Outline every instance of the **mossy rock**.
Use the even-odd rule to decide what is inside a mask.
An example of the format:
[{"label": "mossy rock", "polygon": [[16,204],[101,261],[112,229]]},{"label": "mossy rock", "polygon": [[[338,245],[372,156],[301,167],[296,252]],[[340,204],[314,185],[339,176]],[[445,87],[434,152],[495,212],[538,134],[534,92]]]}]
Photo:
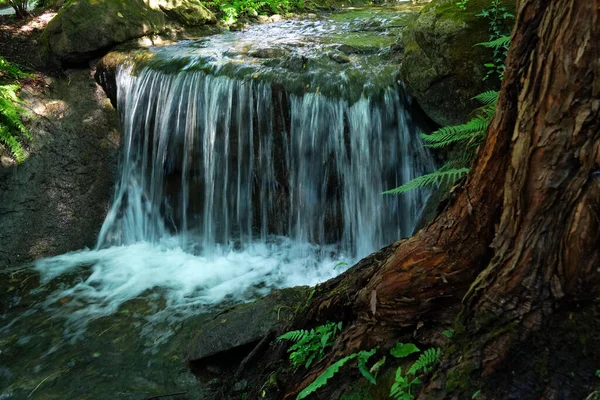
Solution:
[{"label": "mossy rock", "polygon": [[[401,76],[422,108],[430,118],[440,125],[448,125],[466,122],[467,115],[480,105],[471,98],[486,90],[499,88],[499,83],[497,79],[484,80],[487,70],[484,64],[492,62],[493,50],[475,44],[489,40],[488,19],[476,15],[490,6],[490,0],[470,0],[465,11],[456,6],[456,0],[435,0],[423,8],[418,18],[405,29],[401,40],[403,49],[402,58]],[[516,0],[504,0],[503,4],[514,14]]]},{"label": "mossy rock", "polygon": [[165,16],[161,11],[152,9],[142,0],[72,0],[66,4],[50,22],[41,36],[42,51],[48,60],[64,64],[81,64],[101,55],[114,45],[136,38],[160,32],[165,28]]},{"label": "mossy rock", "polygon": [[[214,24],[218,21],[214,13],[209,10],[198,0],[154,0],[156,4],[168,17],[173,19],[186,26],[202,26],[210,24]],[[149,4],[153,5],[152,0]]]}]

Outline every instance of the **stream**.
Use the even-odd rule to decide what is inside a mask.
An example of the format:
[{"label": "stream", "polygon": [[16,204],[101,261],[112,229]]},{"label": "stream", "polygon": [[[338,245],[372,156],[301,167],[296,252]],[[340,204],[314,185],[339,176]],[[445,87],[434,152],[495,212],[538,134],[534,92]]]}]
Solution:
[{"label": "stream", "polygon": [[398,197],[380,193],[434,169],[434,162],[418,136],[422,129],[408,110],[410,101],[397,78],[398,64],[390,49],[402,28],[415,15],[412,6],[406,5],[349,9],[336,13],[252,26],[241,32],[231,32],[128,53],[110,75],[116,86],[116,102],[122,125],[121,159],[112,204],[100,232],[96,247],[37,261],[32,266],[3,272],[0,338],[0,399],[140,399],[163,393],[183,391],[186,399],[204,399],[204,390],[187,366],[185,353],[195,332],[217,313],[233,305],[250,302],[277,289],[307,285],[312,286],[338,275],[358,260],[388,244],[412,234],[430,193],[418,190]]}]

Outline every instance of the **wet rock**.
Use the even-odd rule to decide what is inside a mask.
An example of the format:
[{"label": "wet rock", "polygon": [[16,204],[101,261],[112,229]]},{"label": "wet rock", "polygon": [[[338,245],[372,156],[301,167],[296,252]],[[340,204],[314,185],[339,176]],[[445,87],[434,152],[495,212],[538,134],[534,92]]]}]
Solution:
[{"label": "wet rock", "polygon": [[281,328],[292,315],[294,310],[305,301],[308,291],[308,287],[297,287],[275,291],[263,298],[250,303],[234,307],[218,315],[196,332],[196,336],[188,353],[187,359],[196,362],[210,356],[259,341],[273,329]]},{"label": "wet rock", "polygon": [[284,19],[283,18],[282,16],[278,14],[275,14],[270,17],[269,18],[269,22],[280,22]]},{"label": "wet rock", "polygon": [[249,51],[248,54],[249,56],[257,58],[281,58],[286,56],[290,53],[288,50],[281,48],[257,48]]},{"label": "wet rock", "polygon": [[209,10],[198,0],[155,0],[159,8],[168,16],[187,26],[201,26],[209,24],[215,24],[217,20],[216,16]]},{"label": "wet rock", "polygon": [[341,51],[343,53],[348,55],[353,54],[359,53],[359,50],[355,47],[344,44],[340,44],[342,45],[337,46],[337,50]]},{"label": "wet rock", "polygon": [[329,58],[334,61],[340,64],[343,64],[351,62],[351,60],[349,56],[341,52],[332,52],[329,54]]},{"label": "wet rock", "polygon": [[[465,122],[467,115],[480,105],[471,99],[477,94],[498,86],[498,82],[493,80],[481,81],[487,70],[484,65],[493,59],[492,50],[474,45],[489,39],[488,19],[476,16],[481,10],[489,6],[489,0],[471,0],[466,11],[458,9],[454,0],[435,0],[425,6],[417,19],[404,29],[402,36],[402,45],[395,46],[402,61],[401,76],[422,108],[432,120],[441,125],[455,124]],[[502,3],[508,7],[510,12],[514,11],[515,0],[507,0]]]},{"label": "wet rock", "polygon": [[261,24],[264,24],[269,22],[269,17],[264,15],[260,15],[255,18],[257,18],[257,22]]}]

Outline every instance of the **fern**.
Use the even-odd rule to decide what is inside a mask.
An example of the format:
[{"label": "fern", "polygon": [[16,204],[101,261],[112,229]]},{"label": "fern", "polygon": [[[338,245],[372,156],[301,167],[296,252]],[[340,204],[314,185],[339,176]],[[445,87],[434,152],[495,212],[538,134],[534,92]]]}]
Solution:
[{"label": "fern", "polygon": [[278,341],[284,340],[288,340],[293,342],[297,342],[301,340],[303,338],[309,335],[310,332],[306,330],[297,330],[295,331],[290,331],[278,337]]},{"label": "fern", "polygon": [[497,101],[499,93],[498,91],[491,90],[482,93],[474,97],[473,98],[473,99],[478,101],[484,105],[486,105],[495,104]]},{"label": "fern", "polygon": [[476,110],[476,115],[467,123],[453,126],[443,127],[428,135],[424,134],[421,135],[427,147],[440,148],[459,143],[465,144],[464,150],[460,156],[445,164],[436,171],[413,179],[396,188],[383,192],[383,194],[399,194],[422,187],[437,186],[443,184],[452,185],[470,171],[469,166],[475,154],[475,148],[482,143],[490,123],[495,113],[498,91],[488,91],[472,98],[482,103],[482,107]]},{"label": "fern", "polygon": [[322,373],[309,385],[299,393],[296,399],[297,400],[303,399],[314,392],[318,389],[326,385],[327,381],[333,377],[340,369],[344,364],[353,359],[358,357],[360,355],[358,353],[354,353],[339,360],[330,366]]},{"label": "fern", "polygon": [[[400,367],[397,369],[394,382],[390,390],[390,397],[391,397],[397,400],[413,400],[414,396],[412,392],[413,387],[421,384],[422,382],[420,378],[422,375],[428,373],[431,369],[432,365],[438,361],[440,354],[440,348],[430,348],[423,352],[416,361],[410,368],[406,374],[403,374]],[[423,371],[420,376],[416,376],[419,371]]]},{"label": "fern", "polygon": [[13,83],[14,80],[32,76],[22,71],[16,64],[10,63],[0,56],[0,142],[6,146],[18,163],[23,162],[25,155],[21,143],[22,138],[32,139],[21,120],[21,116],[25,111],[21,105],[23,102],[18,96],[19,85]]},{"label": "fern", "polygon": [[430,370],[432,365],[438,361],[440,354],[440,348],[430,348],[421,354],[418,359],[411,367],[406,374],[415,375],[419,370],[423,370],[424,373],[426,373]]},{"label": "fern", "polygon": [[290,354],[289,358],[293,366],[297,368],[302,365],[307,368],[316,360],[321,359],[325,354],[325,349],[333,344],[335,337],[342,327],[341,323],[328,323],[309,330],[311,331],[303,330],[291,331],[286,333],[278,338],[279,341],[284,340],[295,342],[288,350]]},{"label": "fern", "polygon": [[414,179],[394,189],[383,192],[383,194],[400,194],[412,190],[423,187],[438,185],[445,183],[452,184],[469,172],[469,168],[459,168],[455,169],[440,169],[432,173],[421,176]]},{"label": "fern", "polygon": [[374,355],[378,348],[375,348],[370,351],[362,351],[358,353],[358,368],[360,373],[370,382],[375,385],[376,383],[376,377],[372,374],[371,370],[367,369],[366,363],[371,356]]},{"label": "fern", "polygon": [[359,370],[370,382],[374,384],[376,383],[375,378],[370,371],[366,369],[366,363],[370,357],[376,353],[377,347],[369,351],[361,351],[357,353],[354,353],[337,361],[320,374],[315,380],[299,393],[296,400],[300,400],[308,396],[320,388],[326,385],[328,380],[332,378],[348,361],[358,358],[358,366]]},{"label": "fern", "polygon": [[477,43],[476,46],[483,46],[487,48],[492,48],[496,49],[503,48],[508,49],[510,45],[511,41],[511,40],[510,36],[504,35],[501,36],[497,38],[497,39],[486,42]]},{"label": "fern", "polygon": [[445,147],[457,142],[467,142],[467,144],[479,143],[484,136],[488,126],[489,122],[487,115],[478,115],[465,124],[444,127],[428,135],[423,134],[422,137],[428,147],[435,148]]}]

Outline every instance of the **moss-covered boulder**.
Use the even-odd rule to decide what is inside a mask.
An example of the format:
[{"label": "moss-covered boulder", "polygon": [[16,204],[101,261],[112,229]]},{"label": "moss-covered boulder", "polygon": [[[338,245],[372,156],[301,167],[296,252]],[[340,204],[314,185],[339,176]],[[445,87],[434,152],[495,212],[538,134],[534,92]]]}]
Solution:
[{"label": "moss-covered boulder", "polygon": [[[418,18],[405,29],[401,40],[402,56],[401,76],[424,111],[438,124],[447,125],[465,122],[469,113],[479,106],[471,97],[491,88],[497,89],[499,84],[497,79],[483,80],[488,69],[483,65],[493,60],[493,50],[474,45],[489,40],[488,19],[476,15],[490,6],[491,0],[470,0],[465,11],[456,6],[456,0],[434,0],[422,9]],[[503,3],[513,15],[516,0],[504,0]]]},{"label": "moss-covered boulder", "polygon": [[142,0],[73,0],[64,6],[48,25],[41,38],[42,42],[42,50],[48,59],[64,64],[80,64],[101,55],[114,45],[136,38],[162,31],[165,26],[165,15],[159,10],[152,9]]},{"label": "moss-covered boulder", "polygon": [[[185,26],[203,26],[209,24],[215,24],[217,20],[216,16],[209,10],[198,0],[153,0],[158,8],[161,10],[170,18],[177,21]],[[153,4],[151,0],[150,4]]]}]

